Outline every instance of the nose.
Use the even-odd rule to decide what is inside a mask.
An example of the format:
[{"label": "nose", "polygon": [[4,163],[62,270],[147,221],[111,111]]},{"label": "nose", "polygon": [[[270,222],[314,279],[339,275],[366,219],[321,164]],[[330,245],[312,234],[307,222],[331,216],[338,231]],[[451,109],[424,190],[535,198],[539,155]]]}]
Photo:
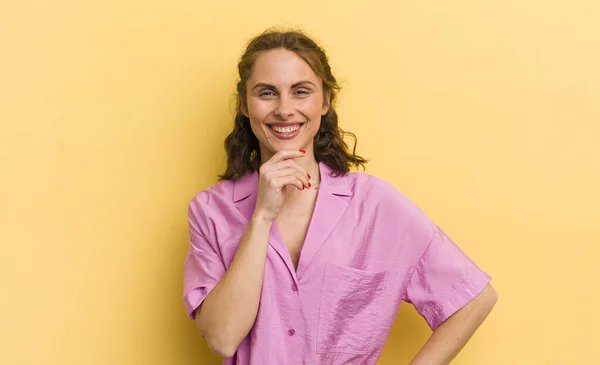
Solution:
[{"label": "nose", "polygon": [[294,115],[294,108],[293,101],[288,97],[282,95],[279,99],[277,104],[274,110],[274,114],[279,117],[283,119],[286,119]]}]

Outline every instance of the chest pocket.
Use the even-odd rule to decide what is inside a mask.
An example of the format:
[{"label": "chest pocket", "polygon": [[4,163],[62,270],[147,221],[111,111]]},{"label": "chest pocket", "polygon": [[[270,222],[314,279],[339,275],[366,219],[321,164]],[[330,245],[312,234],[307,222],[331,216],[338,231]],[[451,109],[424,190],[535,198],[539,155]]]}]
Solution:
[{"label": "chest pocket", "polygon": [[386,286],[387,272],[369,272],[328,263],[325,268],[320,307],[317,338],[317,353],[339,352],[361,354],[373,351],[388,331],[391,324],[383,313],[386,306]]}]

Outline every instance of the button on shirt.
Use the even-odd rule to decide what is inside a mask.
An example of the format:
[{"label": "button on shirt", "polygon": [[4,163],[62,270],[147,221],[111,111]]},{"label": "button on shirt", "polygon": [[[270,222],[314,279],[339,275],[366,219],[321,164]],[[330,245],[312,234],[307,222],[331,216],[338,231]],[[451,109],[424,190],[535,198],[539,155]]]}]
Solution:
[{"label": "button on shirt", "polygon": [[[479,294],[491,279],[438,227],[414,204],[389,183],[365,173],[349,173],[335,178],[330,167],[320,162],[321,181],[313,214],[295,271],[288,249],[275,222],[271,228],[263,284],[257,316],[251,331],[240,345],[234,357],[224,360],[223,364],[257,365],[272,364],[376,364],[402,301],[411,302],[432,330]],[[183,295],[188,316],[193,319],[195,311],[223,276],[232,261],[255,206],[258,184],[258,173],[254,172],[235,180],[221,182],[197,194],[189,204],[190,243],[184,265]]]}]

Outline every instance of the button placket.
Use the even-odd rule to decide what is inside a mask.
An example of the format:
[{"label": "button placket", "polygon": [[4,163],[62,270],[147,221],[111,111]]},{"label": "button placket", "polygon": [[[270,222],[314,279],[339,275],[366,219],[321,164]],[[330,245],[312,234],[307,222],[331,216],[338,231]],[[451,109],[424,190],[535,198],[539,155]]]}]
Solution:
[{"label": "button placket", "polygon": [[[290,298],[294,302],[297,307],[298,312],[300,309],[300,305],[298,296],[298,292],[299,288],[298,289],[297,279],[294,277],[292,277],[292,282],[290,286],[291,291],[297,294],[293,297],[295,297],[294,299]],[[288,336],[291,337],[295,336],[296,332],[296,331],[293,327],[289,327],[287,331]],[[293,320],[288,324],[294,326],[292,325],[298,324]]]}]

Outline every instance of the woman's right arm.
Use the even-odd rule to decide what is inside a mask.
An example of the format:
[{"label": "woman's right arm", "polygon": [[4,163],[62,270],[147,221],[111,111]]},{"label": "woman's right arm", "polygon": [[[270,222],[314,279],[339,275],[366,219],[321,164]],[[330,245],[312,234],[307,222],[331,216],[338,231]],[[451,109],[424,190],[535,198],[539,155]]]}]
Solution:
[{"label": "woman's right arm", "polygon": [[243,235],[239,246],[232,262],[226,273],[223,277],[196,311],[196,324],[212,351],[223,357],[232,357],[241,342],[250,330],[255,320],[257,312],[264,273],[268,243],[268,238],[272,222],[265,217],[253,215]]},{"label": "woman's right arm", "polygon": [[264,275],[270,229],[273,222],[276,217],[283,202],[283,191],[285,186],[294,185],[300,190],[309,183],[306,172],[291,159],[304,156],[302,152],[295,151],[282,151],[275,155],[261,167],[259,174],[259,183],[256,207],[242,238],[232,262],[225,274],[196,311],[196,324],[212,351],[223,357],[231,357],[252,327],[256,318]]}]

